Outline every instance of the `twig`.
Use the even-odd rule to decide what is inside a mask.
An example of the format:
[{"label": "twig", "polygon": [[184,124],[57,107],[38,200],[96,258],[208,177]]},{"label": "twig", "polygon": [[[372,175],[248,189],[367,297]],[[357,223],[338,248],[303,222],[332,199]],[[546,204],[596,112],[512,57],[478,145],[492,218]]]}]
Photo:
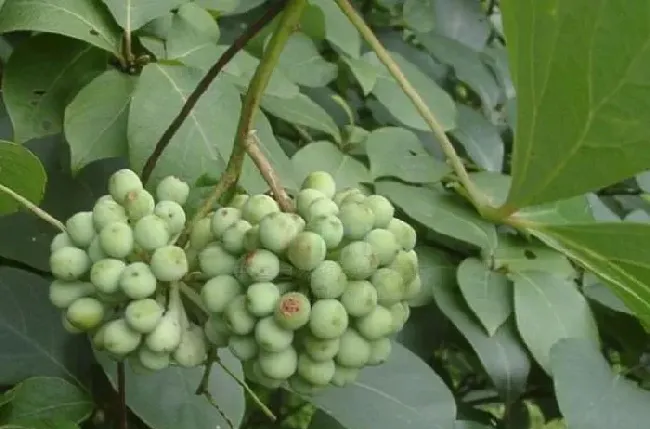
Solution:
[{"label": "twig", "polygon": [[208,213],[221,196],[237,183],[240,177],[246,153],[246,145],[254,114],[258,109],[261,99],[284,47],[288,39],[299,23],[302,12],[306,4],[306,0],[289,0],[281,19],[266,48],[258,66],[250,82],[243,104],[236,133],[234,146],[226,168],[214,190],[196,214],[189,226],[189,230]]},{"label": "twig", "polygon": [[189,300],[205,313],[209,313],[202,300],[198,293],[186,284],[186,283],[182,281],[178,282],[181,293],[186,296]]},{"label": "twig", "polygon": [[284,212],[295,212],[295,205],[282,186],[279,178],[268,160],[262,151],[259,139],[255,131],[251,129],[248,140],[247,138],[246,151],[255,164],[270,188],[274,197]]},{"label": "twig", "polygon": [[226,422],[231,429],[236,429],[236,427],[233,422],[223,411],[216,400],[208,390],[203,391],[203,395],[208,401],[218,412],[221,416]]},{"label": "twig", "polygon": [[31,211],[37,216],[43,220],[49,223],[56,228],[64,232],[66,231],[65,225],[61,222],[56,219],[33,203],[21,195],[17,193],[10,188],[0,184],[0,191],[10,196]]},{"label": "twig", "polygon": [[128,408],[126,404],[126,382],[125,365],[123,361],[117,362],[117,372],[118,384],[117,388],[118,392],[118,413],[119,429],[128,429]]},{"label": "twig", "polygon": [[273,421],[276,421],[276,417],[270,409],[266,406],[252,389],[226,366],[223,364],[219,358],[217,358],[216,361],[230,377],[234,379],[245,391],[258,406],[266,416]]},{"label": "twig", "polygon": [[249,26],[240,37],[235,40],[232,44],[209,70],[189,96],[180,111],[160,138],[151,154],[144,165],[141,176],[144,183],[148,181],[155,167],[158,160],[176,132],[180,129],[184,121],[189,115],[201,96],[207,91],[210,85],[224,67],[238,52],[242,50],[249,41],[277,15],[284,9],[286,1],[278,1],[269,6],[264,14],[256,21]]},{"label": "twig", "polygon": [[195,393],[199,395],[208,390],[208,386],[213,365],[218,358],[217,351],[216,347],[210,347],[209,349],[204,371],[202,377]]},{"label": "twig", "polygon": [[466,190],[470,200],[480,213],[488,212],[495,213],[487,198],[475,185],[470,179],[469,175],[455,149],[439,122],[415,89],[407,79],[399,67],[359,14],[350,3],[349,0],[335,0],[341,10],[370,46],[398,84],[404,93],[408,96],[439,142],[445,155],[454,171],[460,183]]}]

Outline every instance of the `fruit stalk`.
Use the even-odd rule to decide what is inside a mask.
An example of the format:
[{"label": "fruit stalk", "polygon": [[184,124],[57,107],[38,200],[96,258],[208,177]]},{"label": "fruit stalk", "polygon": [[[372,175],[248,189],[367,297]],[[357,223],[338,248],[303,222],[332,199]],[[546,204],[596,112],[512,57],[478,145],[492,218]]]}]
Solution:
[{"label": "fruit stalk", "polygon": [[465,189],[471,202],[481,214],[494,212],[494,208],[490,204],[488,199],[471,180],[468,173],[455,149],[438,120],[405,76],[390,54],[377,38],[370,27],[366,24],[362,16],[354,9],[349,0],[335,0],[338,6],[370,46],[404,92],[412,102],[439,142],[448,161],[455,173],[460,183]]},{"label": "fruit stalk", "polygon": [[236,185],[240,177],[246,153],[246,145],[254,115],[259,108],[260,101],[287,41],[298,25],[303,11],[307,3],[307,0],[290,0],[267,46],[248,87],[239,120],[233,149],[225,171],[222,175],[221,179],[194,218],[190,225],[190,231],[196,222],[206,216],[222,194]]},{"label": "fruit stalk", "polygon": [[253,129],[249,134],[246,145],[246,151],[253,161],[269,186],[272,192],[274,198],[278,203],[283,212],[295,212],[295,207],[293,202],[286,192],[281,184],[280,180],[266,157],[261,150],[259,138]]}]

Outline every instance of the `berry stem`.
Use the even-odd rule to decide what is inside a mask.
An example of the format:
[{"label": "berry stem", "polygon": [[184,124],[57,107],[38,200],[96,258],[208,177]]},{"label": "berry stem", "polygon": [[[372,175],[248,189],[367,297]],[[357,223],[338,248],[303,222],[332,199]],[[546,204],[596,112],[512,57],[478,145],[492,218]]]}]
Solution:
[{"label": "berry stem", "polygon": [[377,38],[370,27],[366,24],[362,16],[354,9],[349,0],[335,0],[339,7],[373,50],[404,92],[412,102],[439,142],[448,161],[455,173],[461,185],[466,189],[469,199],[481,214],[489,214],[495,211],[488,199],[471,180],[467,171],[450,140],[447,136],[443,127],[412,85],[405,76],[390,54]]},{"label": "berry stem", "polygon": [[10,196],[25,207],[32,212],[37,216],[43,220],[49,223],[56,228],[63,232],[67,231],[66,230],[65,225],[61,222],[56,219],[48,213],[37,206],[21,195],[17,193],[10,188],[0,184],[0,191]]},{"label": "berry stem", "polygon": [[276,421],[276,417],[270,409],[263,402],[255,392],[242,380],[227,367],[223,363],[217,355],[215,360],[229,376],[235,380],[246,392],[266,416],[273,421]]},{"label": "berry stem", "polygon": [[246,145],[246,151],[253,161],[269,186],[272,192],[274,198],[278,203],[283,212],[295,212],[295,207],[293,202],[284,189],[279,178],[262,150],[259,138],[254,130],[250,130]]},{"label": "berry stem", "polygon": [[204,390],[203,395],[208,401],[218,412],[228,425],[230,429],[236,429],[236,427],[233,422],[224,412],[220,407],[217,401],[213,396],[208,390]]},{"label": "berry stem", "polygon": [[307,0],[289,0],[273,34],[265,49],[259,64],[250,82],[244,100],[237,128],[234,146],[227,165],[212,193],[206,200],[189,224],[188,228],[179,240],[181,247],[185,243],[188,233],[201,218],[205,217],[222,195],[234,187],[240,178],[246,153],[247,141],[255,113],[258,111],[261,99],[288,39],[297,27]]},{"label": "berry stem", "polygon": [[180,281],[182,282],[178,282],[178,286],[180,290],[180,292],[184,295],[203,312],[207,315],[210,315],[207,309],[203,303],[201,298],[198,293],[184,282]]}]

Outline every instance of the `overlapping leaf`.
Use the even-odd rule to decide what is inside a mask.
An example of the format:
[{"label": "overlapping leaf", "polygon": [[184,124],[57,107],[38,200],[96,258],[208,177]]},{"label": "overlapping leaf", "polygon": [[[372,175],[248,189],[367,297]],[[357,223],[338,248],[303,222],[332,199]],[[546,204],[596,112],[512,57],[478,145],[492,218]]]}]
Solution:
[{"label": "overlapping leaf", "polygon": [[650,282],[650,267],[648,263],[650,256],[648,245],[650,241],[650,223],[617,222],[615,223],[603,223],[556,225],[537,225],[530,231],[547,243],[570,256],[603,280],[625,304],[644,324],[646,329],[650,329]]},{"label": "overlapping leaf", "polygon": [[168,13],[188,0],[102,0],[106,5],[119,25],[127,31],[136,31],[148,22],[153,20]]},{"label": "overlapping leaf", "polygon": [[114,70],[109,70],[96,78],[79,92],[75,98],[66,108],[64,128],[66,139],[71,149],[71,169],[76,172],[91,162],[100,159],[127,155],[128,148],[127,137],[127,130],[130,100],[137,79]]},{"label": "overlapping leaf", "polygon": [[326,85],[336,77],[337,73],[337,67],[323,58],[318,51],[314,43],[308,36],[303,33],[294,33],[288,40],[280,56],[278,66],[279,68],[283,69],[288,78],[297,84],[312,87],[321,87]]},{"label": "overlapping leaf", "polygon": [[106,54],[100,50],[83,42],[57,35],[42,34],[34,37],[21,44],[13,53],[3,72],[3,97],[7,110],[14,126],[15,140],[20,143],[36,138],[59,133],[63,126],[65,107],[82,87],[106,68]]},{"label": "overlapping leaf", "polygon": [[[239,95],[235,88],[225,79],[217,78],[202,97],[184,122],[159,160],[153,178],[154,180],[172,173],[191,183],[205,172],[217,175],[224,169],[233,146],[236,125],[241,103]],[[145,67],[140,77],[132,99],[128,125],[129,154],[131,165],[135,170],[140,170],[151,153],[160,137],[177,114],[203,75],[201,70],[180,66],[150,64]]]},{"label": "overlapping leaf", "polygon": [[325,21],[325,37],[330,43],[348,55],[354,58],[358,58],[361,50],[361,37],[356,29],[333,1],[329,0],[310,0],[310,4],[314,5],[322,11]]},{"label": "overlapping leaf", "polygon": [[[219,40],[220,32],[219,28],[215,20],[209,12],[193,3],[188,3],[181,6],[171,19],[171,24],[166,39],[165,45],[168,58],[176,59],[182,61],[186,57],[197,51],[201,51],[205,47],[214,49],[216,52],[216,44]],[[219,56],[206,56],[207,52],[203,52],[206,60],[215,63]]]},{"label": "overlapping leaf", "polygon": [[377,182],[376,187],[376,192],[385,196],[392,200],[394,204],[402,208],[406,214],[436,232],[453,237],[482,248],[491,248],[495,246],[497,241],[496,229],[494,225],[482,219],[470,208],[448,194],[430,188],[411,186],[396,182]]},{"label": "overlapping leaf", "polygon": [[452,136],[461,144],[469,156],[478,166],[487,171],[498,172],[502,171],[505,150],[503,141],[496,127],[488,121],[485,117],[475,110],[463,105],[457,105],[458,114],[457,123],[457,127],[451,131]]},{"label": "overlapping leaf", "polygon": [[[44,194],[47,177],[43,166],[38,158],[24,146],[0,140],[0,185],[5,187],[35,204],[40,202]],[[5,215],[13,212],[22,207],[13,196],[8,195],[6,190],[0,192],[0,215]]]},{"label": "overlapping leaf", "polygon": [[647,48],[650,37],[650,29],[647,25],[647,5],[633,0],[579,0],[570,2],[526,0],[503,1],[502,9],[513,76],[517,90],[517,126],[513,159],[513,183],[508,199],[508,205],[514,208],[543,203],[584,193],[625,179],[650,167],[650,153],[647,149],[647,142],[650,137],[650,126],[647,120],[650,110],[648,99],[642,95],[650,85],[647,69],[650,65],[650,52]]},{"label": "overlapping leaf", "polygon": [[[510,275],[514,283],[514,307],[518,330],[536,361],[547,371],[551,373],[550,353],[552,348],[559,340],[567,338],[576,338],[591,342],[594,346],[598,347],[599,339],[597,326],[586,299],[578,290],[575,283],[555,274],[540,272],[528,272],[524,273],[514,273]],[[543,320],[543,330],[539,325]]]},{"label": "overlapping leaf", "polygon": [[[118,55],[120,54],[121,41],[121,33],[119,27],[102,4],[98,1],[92,0],[6,0],[1,10],[0,17],[0,32],[25,31],[56,33],[81,40]],[[117,0],[123,4],[125,0]]]}]

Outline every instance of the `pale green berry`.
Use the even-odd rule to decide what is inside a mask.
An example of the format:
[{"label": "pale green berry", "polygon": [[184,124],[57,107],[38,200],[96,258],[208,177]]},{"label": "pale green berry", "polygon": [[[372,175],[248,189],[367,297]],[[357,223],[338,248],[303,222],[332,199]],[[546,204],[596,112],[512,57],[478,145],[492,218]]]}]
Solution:
[{"label": "pale green berry", "polygon": [[353,383],[357,378],[360,372],[360,368],[347,367],[342,365],[336,365],[335,373],[330,383],[334,386],[339,387],[344,387]]},{"label": "pale green berry", "polygon": [[313,202],[320,199],[324,199],[329,198],[319,190],[307,188],[299,191],[296,197],[296,210],[302,217],[306,217],[308,213],[309,208]]},{"label": "pale green berry", "polygon": [[304,180],[301,185],[301,189],[315,189],[319,191],[324,194],[327,198],[331,198],[335,195],[336,191],[336,183],[333,177],[328,173],[324,171],[315,171],[310,173]]},{"label": "pale green berry", "polygon": [[371,341],[369,342],[370,348],[370,354],[366,365],[379,365],[385,363],[390,355],[392,348],[392,341],[388,338],[382,338],[377,340]]},{"label": "pale green berry", "polygon": [[126,266],[124,261],[116,259],[103,259],[93,264],[90,271],[90,280],[101,293],[112,294],[118,291],[119,287],[119,281],[122,273]]},{"label": "pale green berry", "polygon": [[299,231],[294,218],[289,214],[282,212],[276,212],[270,214],[262,219],[259,224],[259,237],[260,245],[276,254],[280,254],[286,250],[290,243]]},{"label": "pale green berry", "polygon": [[168,244],[171,237],[167,224],[164,220],[153,214],[143,217],[135,223],[133,231],[135,242],[143,249],[149,251],[155,250]]},{"label": "pale green berry", "polygon": [[303,346],[306,353],[310,356],[312,360],[319,361],[325,361],[333,359],[339,351],[340,338],[338,337],[330,339],[321,339],[309,334],[305,334],[303,338]]},{"label": "pale green berry", "polygon": [[155,300],[150,298],[144,299],[131,301],[127,306],[124,312],[124,318],[130,327],[134,330],[140,333],[145,334],[152,332],[160,321],[164,312],[164,310],[160,304]]},{"label": "pale green berry", "polygon": [[312,306],[309,323],[310,331],[315,337],[323,339],[330,339],[338,337],[342,335],[348,327],[349,322],[349,318],[344,306],[338,300],[332,299],[317,300]]},{"label": "pale green berry", "polygon": [[215,242],[208,245],[199,252],[198,257],[199,269],[205,274],[210,277],[218,276],[219,275],[231,274],[235,270],[237,259],[224,249],[217,243]]},{"label": "pale green berry", "polygon": [[184,330],[179,344],[172,354],[174,361],[180,366],[186,368],[192,368],[203,364],[207,358],[207,342],[202,329],[198,325],[190,324],[187,329]]},{"label": "pale green berry", "polygon": [[128,220],[125,209],[109,195],[104,195],[98,199],[93,208],[93,221],[95,229],[98,232],[102,230],[105,226],[114,222],[122,222],[126,223]]},{"label": "pale green berry", "polygon": [[132,222],[134,222],[145,216],[153,213],[155,206],[155,198],[147,191],[141,188],[141,190],[129,192],[126,197],[123,203],[127,213],[127,215]]},{"label": "pale green berry", "polygon": [[309,322],[311,311],[311,304],[307,296],[299,292],[290,292],[281,296],[276,305],[274,312],[274,316],[279,325],[286,329],[292,330],[296,330],[304,326]]},{"label": "pale green berry", "polygon": [[137,356],[139,361],[142,366],[147,369],[153,371],[159,371],[165,369],[169,367],[171,363],[171,358],[169,353],[164,353],[155,352],[151,350],[146,347],[141,347],[138,349]]},{"label": "pale green berry", "polygon": [[258,249],[250,252],[243,257],[243,267],[251,279],[255,282],[269,282],[274,280],[278,275],[280,271],[280,259],[273,253],[265,249]]},{"label": "pale green berry", "polygon": [[204,325],[204,332],[208,341],[214,346],[221,348],[228,345],[231,334],[230,330],[221,315],[211,314],[208,318]]},{"label": "pale green berry", "polygon": [[103,320],[105,313],[104,305],[99,300],[89,297],[83,297],[75,301],[67,308],[66,315],[67,320],[75,327],[80,330],[86,332],[96,328]]},{"label": "pale green berry", "polygon": [[130,328],[124,319],[117,319],[107,323],[104,328],[103,341],[104,349],[113,354],[119,356],[124,356],[136,349],[140,343],[142,336],[138,333]]},{"label": "pale green berry", "polygon": [[243,207],[241,212],[242,214],[242,218],[252,224],[257,224],[266,216],[271,213],[277,212],[281,211],[276,201],[270,196],[263,194],[257,194],[249,197]]},{"label": "pale green berry", "polygon": [[385,197],[381,195],[370,195],[363,200],[363,204],[372,210],[374,217],[374,228],[386,228],[393,218],[395,210],[390,201]]},{"label": "pale green berry", "polygon": [[221,237],[222,247],[233,255],[239,255],[245,251],[244,242],[244,238],[246,234],[253,226],[246,220],[240,220],[224,231]]},{"label": "pale green berry", "polygon": [[83,248],[85,248],[89,246],[95,236],[95,231],[93,221],[93,214],[89,211],[83,211],[75,214],[66,221],[66,230],[69,237],[76,246]]},{"label": "pale green berry", "polygon": [[232,300],[226,307],[224,314],[224,319],[232,332],[237,335],[247,335],[252,333],[257,322],[257,320],[251,313],[247,311],[246,304],[246,295],[239,295]]},{"label": "pale green berry", "polygon": [[360,368],[367,364],[371,354],[370,343],[357,332],[353,329],[347,329],[341,336],[339,350],[336,356],[336,361],[339,365],[343,365],[349,367],[355,367]]},{"label": "pale green berry", "polygon": [[250,195],[242,194],[236,194],[232,199],[228,205],[229,207],[236,208],[241,210],[248,199]]},{"label": "pale green berry", "polygon": [[301,377],[312,385],[321,386],[327,385],[333,377],[335,372],[335,364],[333,359],[320,361],[313,360],[308,354],[300,353],[298,360],[297,372]]},{"label": "pale green berry", "polygon": [[91,265],[91,261],[86,252],[81,249],[74,247],[63,247],[50,254],[50,267],[53,275],[60,280],[72,281],[77,279],[87,272]]},{"label": "pale green berry", "polygon": [[131,170],[127,169],[120,169],[111,175],[108,182],[108,190],[113,199],[119,203],[123,203],[128,193],[143,190],[143,185],[137,174]]},{"label": "pale green berry", "polygon": [[276,285],[270,282],[259,282],[251,284],[247,289],[246,295],[247,308],[249,312],[258,317],[262,317],[273,313],[276,306],[280,298],[280,291]]},{"label": "pale green berry", "polygon": [[294,337],[294,332],[281,327],[276,321],[273,316],[267,316],[259,321],[256,325],[254,333],[256,341],[261,348],[267,351],[276,352],[282,351],[290,346]]},{"label": "pale green berry", "polygon": [[156,278],[148,265],[139,261],[127,265],[122,271],[119,282],[120,288],[130,299],[141,299],[148,298],[156,292],[157,283]]},{"label": "pale green berry", "polygon": [[378,300],[378,293],[372,283],[363,280],[361,281],[350,281],[347,285],[346,289],[340,298],[340,301],[343,305],[350,316],[357,317],[363,316],[371,312],[377,304]]},{"label": "pale green berry", "polygon": [[155,250],[151,257],[150,264],[151,270],[159,281],[176,281],[181,279],[187,274],[189,267],[185,252],[182,248],[175,246],[164,246]]},{"label": "pale green berry", "polygon": [[222,313],[230,303],[233,300],[242,293],[242,287],[238,281],[231,275],[218,275],[208,280],[201,289],[201,296],[203,303],[208,311],[212,313]]},{"label": "pale green berry", "polygon": [[156,352],[163,353],[171,353],[177,348],[181,341],[183,330],[180,321],[178,311],[169,309],[162,317],[152,332],[146,335],[145,343],[148,348]]},{"label": "pale green berry", "polygon": [[268,377],[276,379],[287,379],[293,375],[297,371],[298,359],[298,355],[296,351],[293,347],[289,347],[279,352],[273,352],[261,351],[258,360],[262,373]]},{"label": "pale green berry", "polygon": [[212,225],[211,227],[212,220],[209,216],[201,219],[194,224],[190,233],[190,245],[195,249],[200,250],[204,249],[207,245],[215,239],[215,237],[212,231]]},{"label": "pale green berry", "polygon": [[99,240],[99,236],[96,235],[87,250],[87,253],[93,264],[99,261],[105,259],[110,257],[103,251]]},{"label": "pale green berry", "polygon": [[79,281],[69,281],[55,280],[50,284],[49,291],[49,298],[51,303],[56,307],[60,309],[64,309],[80,298],[92,295],[95,291],[95,287],[91,283]]},{"label": "pale green berry", "polygon": [[160,181],[156,187],[156,197],[158,201],[171,201],[183,206],[186,202],[190,192],[190,188],[188,184],[174,176],[167,176]]},{"label": "pale green berry", "polygon": [[154,209],[154,214],[165,222],[171,234],[179,234],[183,229],[186,222],[186,215],[184,210],[181,205],[173,201],[164,200],[157,203]]},{"label": "pale green berry", "polygon": [[232,226],[241,219],[242,215],[241,210],[234,208],[226,207],[222,207],[215,211],[211,219],[211,226],[213,237],[220,238],[225,231]]},{"label": "pale green berry", "polygon": [[407,223],[399,219],[394,218],[388,223],[387,229],[393,233],[399,245],[406,251],[413,250],[415,246],[417,241],[417,237],[415,229]]},{"label": "pale green berry", "polygon": [[357,331],[367,340],[376,340],[389,335],[393,329],[393,318],[391,312],[387,309],[381,306],[376,306],[370,313],[357,319],[356,326]]},{"label": "pale green berry", "polygon": [[99,243],[103,252],[110,257],[120,259],[125,258],[133,251],[134,245],[134,240],[132,228],[128,224],[121,222],[113,222],[103,228],[99,235]]},{"label": "pale green berry", "polygon": [[257,356],[259,351],[259,347],[254,337],[250,335],[234,335],[229,338],[228,345],[230,351],[241,361],[245,362]]},{"label": "pale green berry", "polygon": [[66,247],[74,247],[74,244],[71,239],[69,235],[65,232],[61,232],[54,237],[51,243],[50,248],[51,253],[52,253],[61,248]]}]

